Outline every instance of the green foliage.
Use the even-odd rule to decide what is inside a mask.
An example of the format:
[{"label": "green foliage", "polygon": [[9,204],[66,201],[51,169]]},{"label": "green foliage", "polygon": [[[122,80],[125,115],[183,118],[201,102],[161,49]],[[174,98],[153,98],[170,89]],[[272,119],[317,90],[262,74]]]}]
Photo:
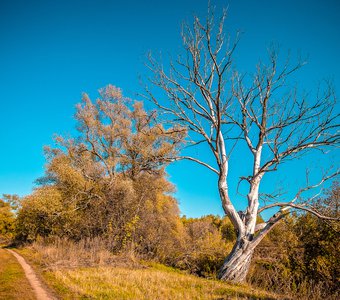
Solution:
[{"label": "green foliage", "polygon": [[[299,216],[293,229],[299,241],[299,245],[304,249],[303,256],[296,267],[308,281],[316,285],[321,285],[324,292],[328,294],[337,293],[340,275],[340,267],[339,263],[340,259],[340,230],[339,221],[331,221],[323,220],[308,214]],[[318,211],[326,215],[332,216],[336,218],[340,217],[339,205],[340,203],[340,189],[339,184],[335,183],[329,192],[327,197],[318,201]]]},{"label": "green foliage", "polygon": [[185,217],[181,218],[184,225],[183,243],[180,250],[180,254],[177,258],[175,266],[184,269],[201,276],[210,277],[216,277],[217,272],[221,265],[226,255],[231,249],[232,245],[231,241],[233,241],[235,237],[235,233],[232,229],[232,224],[228,218],[222,218],[210,215],[199,218],[192,218],[188,219]]},{"label": "green foliage", "polygon": [[303,215],[297,222],[295,229],[301,244],[304,249],[304,253],[299,267],[305,277],[317,284],[322,283],[328,292],[334,292],[337,290],[340,276],[340,267],[339,263],[340,259],[340,237],[338,224],[331,224],[309,215]]},{"label": "green foliage", "polygon": [[[339,291],[338,286],[340,275],[340,266],[339,268],[340,255],[339,251],[340,247],[339,221],[335,221],[323,220],[309,214],[296,214],[287,218],[275,227],[268,237],[264,239],[256,251],[255,256],[255,260],[249,277],[251,282],[260,287],[291,294],[308,296],[312,299],[318,299],[322,298],[337,299]],[[318,212],[335,217],[339,217],[339,212],[340,190],[338,184],[334,184],[327,197],[323,199],[318,199]]]},{"label": "green foliage", "polygon": [[[35,190],[32,194],[22,199],[22,206],[18,214],[16,223],[17,239],[28,241],[34,241],[38,236],[47,237],[53,235],[61,234],[62,230],[66,232],[67,228],[62,228],[66,225],[67,221],[66,222],[68,212],[64,209],[62,201],[62,196],[59,190],[53,186],[46,186]],[[72,220],[72,217],[68,218]]]},{"label": "green foliage", "polygon": [[0,238],[4,238],[5,239],[10,238],[13,236],[15,228],[15,216],[12,210],[16,207],[10,206],[12,202],[6,201],[4,201],[10,199],[9,195],[4,195],[4,199],[0,199]]}]

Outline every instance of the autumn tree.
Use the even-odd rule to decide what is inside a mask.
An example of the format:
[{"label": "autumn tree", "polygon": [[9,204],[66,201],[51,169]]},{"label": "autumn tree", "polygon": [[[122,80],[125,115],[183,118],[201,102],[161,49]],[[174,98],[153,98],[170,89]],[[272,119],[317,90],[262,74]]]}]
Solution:
[{"label": "autumn tree", "polygon": [[[237,239],[232,250],[225,260],[219,274],[219,279],[241,282],[245,280],[255,248],[272,228],[290,212],[297,209],[307,211],[321,218],[328,218],[317,211],[316,207],[303,200],[303,194],[337,175],[338,171],[326,173],[319,182],[308,184],[297,192],[295,197],[279,200],[275,193],[268,195],[269,203],[260,202],[261,182],[265,176],[271,176],[285,162],[297,159],[312,151],[319,150],[323,151],[339,144],[339,115],[336,110],[336,100],[332,86],[321,89],[312,98],[300,93],[294,88],[288,89],[288,79],[305,63],[299,62],[293,66],[289,61],[280,64],[276,51],[269,51],[269,64],[259,63],[254,74],[250,76],[238,72],[233,65],[234,54],[238,43],[238,37],[233,41],[224,34],[225,11],[215,26],[213,13],[209,11],[206,23],[195,17],[192,26],[184,25],[182,34],[184,55],[180,55],[166,67],[151,56],[148,65],[154,75],[150,79],[153,89],[146,85],[146,95],[165,115],[165,122],[185,127],[189,133],[187,141],[193,145],[206,145],[210,152],[211,158],[184,155],[173,157],[172,161],[186,159],[204,166],[207,170],[216,174],[216,184],[225,214],[230,218],[237,233]],[[230,155],[242,144],[249,151],[251,172],[239,178],[249,186],[246,197],[247,207],[244,211],[236,211],[235,199],[231,199],[228,181],[230,159],[238,159],[240,164],[244,163],[244,158]],[[279,210],[266,221],[257,225],[257,219],[260,213],[275,207]],[[166,100],[162,99],[160,92],[164,93]]]},{"label": "autumn tree", "polygon": [[5,239],[10,238],[13,236],[15,227],[15,216],[12,210],[16,208],[16,207],[12,200],[14,199],[18,199],[18,197],[17,196],[7,195],[3,195],[3,199],[0,199],[0,241],[2,237],[3,238]]},{"label": "autumn tree", "polygon": [[19,214],[19,221],[22,235],[34,239],[37,235],[46,236],[53,235],[64,236],[77,240],[87,237],[100,236],[111,241],[111,249],[117,251],[132,244],[139,252],[160,257],[173,241],[169,241],[170,237],[175,236],[179,220],[178,202],[171,196],[174,188],[167,179],[164,168],[170,157],[176,155],[178,147],[187,131],[180,126],[164,127],[157,121],[156,111],[147,112],[141,103],[124,97],[120,89],[110,85],[100,90],[100,97],[94,102],[84,93],[82,102],[76,106],[77,136],[73,137],[56,136],[56,146],[44,148],[47,156],[46,175],[37,181],[41,186],[23,201],[23,208]]}]

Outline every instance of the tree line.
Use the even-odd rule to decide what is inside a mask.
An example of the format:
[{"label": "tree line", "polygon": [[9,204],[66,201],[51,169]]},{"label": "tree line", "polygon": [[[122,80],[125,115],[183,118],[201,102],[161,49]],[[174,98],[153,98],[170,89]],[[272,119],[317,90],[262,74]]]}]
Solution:
[{"label": "tree line", "polygon": [[[132,254],[137,258],[156,261],[208,278],[216,278],[225,256],[232,248],[237,235],[229,219],[211,215],[198,218],[189,218],[179,215],[177,202],[173,199],[167,198],[168,207],[157,202],[162,210],[158,209],[155,216],[147,203],[139,204],[144,212],[140,214],[130,211],[120,217],[120,226],[116,226],[115,214],[104,226],[98,222],[109,218],[105,205],[95,212],[86,211],[94,207],[67,210],[69,199],[62,197],[57,187],[52,185],[37,188],[33,194],[20,199],[20,207],[15,218],[13,211],[17,206],[13,204],[13,197],[6,195],[0,202],[0,235],[3,240],[11,238],[18,244],[40,242],[49,245],[62,239],[76,243],[100,239],[101,245],[105,245],[105,249],[115,254]],[[274,228],[256,249],[247,279],[252,285],[276,292],[297,297],[337,299],[339,295],[338,284],[339,270],[339,222],[321,220],[312,214],[292,214]],[[325,198],[318,199],[321,211],[325,209],[330,216],[339,216],[339,185],[335,183]],[[92,218],[92,225],[88,218],[89,213],[101,218],[97,219]],[[176,208],[169,213],[169,207]],[[70,191],[67,197],[71,196],[74,191]],[[112,205],[111,199],[105,201]],[[138,200],[134,198],[130,203]],[[125,201],[121,197],[119,201]],[[14,197],[18,203],[18,198]]]},{"label": "tree line", "polygon": [[[209,278],[216,278],[226,255],[231,252],[237,240],[237,233],[229,217],[207,216],[196,218],[181,217],[177,201],[172,195],[175,188],[168,180],[165,168],[171,157],[177,155],[186,132],[182,127],[163,127],[157,120],[157,112],[145,112],[142,104],[124,97],[120,89],[110,85],[100,90],[100,96],[94,103],[86,94],[76,109],[77,136],[67,138],[57,136],[53,147],[44,147],[47,161],[45,175],[36,181],[37,186],[31,194],[21,199],[17,196],[5,195],[0,202],[0,231],[3,238],[12,238],[17,243],[30,243],[43,239],[52,243],[56,237],[79,243],[83,240],[100,238],[107,250],[113,253],[129,253],[143,259],[154,260]],[[312,293],[320,295],[331,295],[337,292],[339,231],[338,223],[335,219],[339,217],[339,186],[335,182],[327,197],[314,199],[314,207],[323,215],[329,216],[329,220],[323,220],[312,214],[296,213],[284,219],[260,244],[254,255],[247,281],[261,287],[281,292]],[[258,216],[257,223],[262,225],[263,219]]]}]

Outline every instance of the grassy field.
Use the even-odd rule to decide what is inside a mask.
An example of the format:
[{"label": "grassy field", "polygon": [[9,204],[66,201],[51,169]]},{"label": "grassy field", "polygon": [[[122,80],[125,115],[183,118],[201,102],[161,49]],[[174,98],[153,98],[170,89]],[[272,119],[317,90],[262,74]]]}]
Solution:
[{"label": "grassy field", "polygon": [[[138,266],[114,266],[80,267],[70,262],[66,263],[67,257],[63,255],[64,263],[59,262],[50,248],[41,258],[42,250],[38,252],[28,248],[17,251],[21,254],[34,266],[37,271],[44,270],[40,273],[50,287],[59,295],[60,299],[114,299],[125,300],[123,299],[140,300],[144,299],[153,300],[200,299],[204,300],[213,299],[279,299],[274,295],[254,289],[249,286],[240,286],[232,285],[222,282],[200,278],[163,265],[151,263],[143,263]],[[67,265],[73,265],[73,267],[67,267]]]},{"label": "grassy field", "polygon": [[26,278],[23,270],[15,258],[9,253],[5,250],[0,248],[0,299],[13,300],[20,300],[24,299],[27,300],[31,300],[35,299],[34,293],[27,279]]},{"label": "grassy field", "polygon": [[[137,299],[144,300],[162,299],[166,300],[187,299],[189,300],[198,299],[276,299],[265,293],[257,291],[245,286],[234,286],[212,280],[208,280],[185,274],[180,273],[164,266],[154,265],[154,266],[142,269],[112,268],[108,267],[92,268],[83,268],[71,270],[58,270],[53,272],[49,272],[50,282],[54,277],[55,287],[56,289],[56,282],[64,299]],[[61,287],[68,287],[62,290]]]}]

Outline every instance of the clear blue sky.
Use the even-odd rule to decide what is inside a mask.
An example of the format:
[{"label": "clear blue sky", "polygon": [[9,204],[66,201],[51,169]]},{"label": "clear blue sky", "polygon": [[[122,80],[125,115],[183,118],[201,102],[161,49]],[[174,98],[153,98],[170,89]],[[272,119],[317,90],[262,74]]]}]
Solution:
[{"label": "clear blue sky", "polygon": [[[178,0],[168,1],[154,0],[134,1],[70,0],[48,1],[2,0],[0,4],[0,193],[16,193],[23,196],[31,192],[34,180],[43,174],[44,159],[42,149],[43,145],[51,144],[53,133],[70,134],[74,129],[73,117],[75,104],[80,101],[81,93],[86,91],[94,98],[98,89],[110,83],[122,88],[126,95],[135,98],[135,93],[141,91],[138,76],[145,74],[145,55],[149,50],[175,54],[181,47],[180,26],[183,20],[191,20],[193,14],[205,15],[207,2],[199,0]],[[237,55],[237,66],[242,70],[252,72],[258,59],[265,56],[266,48],[273,42],[279,43],[283,54],[290,48],[293,54],[301,53],[309,57],[309,64],[300,72],[299,85],[302,89],[313,89],[318,81],[325,78],[332,78],[339,96],[340,86],[340,2],[335,0],[314,1],[233,0],[229,1],[212,1],[218,10],[229,5],[228,29],[233,33],[237,30],[244,32]],[[177,195],[182,213],[191,216],[222,213],[217,195],[214,175],[206,174],[206,170],[184,161],[168,168],[172,180],[177,186]],[[268,179],[264,185],[270,187],[280,182],[292,187],[298,183],[304,167],[309,161],[301,161],[282,170],[291,172],[294,168],[294,176],[283,173],[275,179]],[[337,161],[336,153],[319,159],[325,167],[331,160]],[[234,169],[242,172],[243,166],[236,161],[231,163]],[[232,178],[231,183],[234,188],[237,180]],[[235,177],[237,172],[230,175]]]}]

